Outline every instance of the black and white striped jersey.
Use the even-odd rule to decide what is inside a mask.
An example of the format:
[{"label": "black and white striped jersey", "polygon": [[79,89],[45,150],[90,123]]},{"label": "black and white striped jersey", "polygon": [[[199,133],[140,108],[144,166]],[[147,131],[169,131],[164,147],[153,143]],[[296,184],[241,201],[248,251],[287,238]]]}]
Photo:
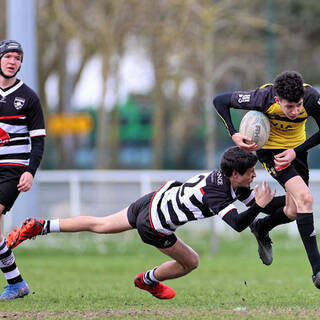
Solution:
[{"label": "black and white striped jersey", "polygon": [[176,181],[168,181],[158,190],[154,193],[149,212],[149,216],[152,228],[161,233],[168,235],[173,233],[179,226],[184,224],[189,221],[201,219],[217,215],[222,218],[230,212],[236,210],[234,203],[237,199],[248,205],[254,200],[254,192],[247,188],[241,188],[233,189],[229,180],[219,169],[214,171],[200,174],[193,177],[184,183]]},{"label": "black and white striped jersey", "polygon": [[17,80],[13,86],[5,89],[0,89],[0,165],[21,166],[28,166],[29,164],[31,152],[31,140],[32,138],[46,135],[43,113],[39,99],[35,92],[20,80]]}]

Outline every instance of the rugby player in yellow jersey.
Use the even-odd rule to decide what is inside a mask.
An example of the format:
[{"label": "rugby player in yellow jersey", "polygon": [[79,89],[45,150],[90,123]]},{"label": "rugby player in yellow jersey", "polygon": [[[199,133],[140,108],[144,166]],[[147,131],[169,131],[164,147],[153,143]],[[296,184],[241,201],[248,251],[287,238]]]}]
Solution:
[{"label": "rugby player in yellow jersey", "polygon": [[[320,128],[320,95],[318,91],[309,85],[304,84],[302,77],[297,71],[284,71],[276,77],[273,84],[267,84],[257,89],[250,91],[238,91],[221,94],[214,98],[213,104],[228,130],[232,139],[237,146],[249,151],[256,151],[259,160],[265,168],[286,190],[284,206],[276,210],[273,214],[254,221],[251,228],[258,241],[259,249],[267,249],[266,244],[270,239],[268,234],[275,226],[295,220],[313,271],[312,279],[315,286],[320,290],[320,257],[314,228],[313,211],[313,198],[309,186],[309,172],[307,158],[307,151],[320,143],[320,130],[306,140],[305,126],[308,117],[313,117]],[[270,136],[268,141],[262,149],[258,151],[256,143],[246,144],[244,140],[251,140],[236,131],[231,119],[230,108],[262,111],[270,119]],[[268,254],[272,256],[272,248],[270,244]]]}]

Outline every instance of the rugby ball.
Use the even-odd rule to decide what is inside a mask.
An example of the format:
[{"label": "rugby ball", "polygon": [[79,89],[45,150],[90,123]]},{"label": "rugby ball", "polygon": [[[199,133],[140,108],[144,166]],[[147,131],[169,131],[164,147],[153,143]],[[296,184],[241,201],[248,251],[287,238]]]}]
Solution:
[{"label": "rugby ball", "polygon": [[257,111],[253,110],[246,113],[242,119],[240,123],[239,132],[244,135],[248,137],[255,143],[258,145],[258,149],[261,149],[267,142],[269,138],[270,132],[270,123],[268,118],[264,113]]}]

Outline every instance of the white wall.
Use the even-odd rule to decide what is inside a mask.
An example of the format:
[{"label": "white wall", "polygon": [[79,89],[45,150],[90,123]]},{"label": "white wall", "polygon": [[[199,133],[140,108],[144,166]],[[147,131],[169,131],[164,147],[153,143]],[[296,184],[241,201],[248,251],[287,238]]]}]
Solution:
[{"label": "white wall", "polygon": [[[171,180],[184,181],[202,171],[174,171],[140,170],[74,170],[56,171],[39,171],[36,176],[34,185],[31,191],[21,194],[12,209],[4,218],[4,227],[5,233],[22,223],[27,217],[50,218],[65,217],[79,215],[87,215],[102,216],[113,213],[124,208],[139,197],[160,187],[164,181]],[[232,229],[217,217],[213,217],[199,222],[192,222],[180,228],[211,228],[213,223],[218,234],[225,233],[236,234]],[[318,218],[320,209],[320,170],[310,170],[310,186],[315,199],[314,207],[316,226],[320,229],[320,219]],[[252,186],[265,180],[269,183],[272,189],[276,188],[278,195],[284,194],[283,188],[263,170],[257,170],[257,177]],[[286,231],[293,235],[297,235],[297,230],[295,222],[277,229]],[[245,208],[240,202],[238,206],[240,210]]]}]

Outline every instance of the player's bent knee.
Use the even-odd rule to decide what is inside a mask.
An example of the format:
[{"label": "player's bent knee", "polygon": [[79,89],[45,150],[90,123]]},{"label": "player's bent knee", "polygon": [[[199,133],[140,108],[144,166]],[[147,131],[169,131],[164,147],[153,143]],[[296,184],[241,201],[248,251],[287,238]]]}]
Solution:
[{"label": "player's bent knee", "polygon": [[196,252],[192,252],[194,253],[189,257],[187,262],[184,264],[184,268],[188,270],[188,272],[190,272],[195,269],[199,266],[200,258],[199,260],[199,256]]},{"label": "player's bent knee", "polygon": [[304,195],[304,200],[307,204],[312,206],[313,204],[313,197],[311,192],[308,193]]},{"label": "player's bent knee", "polygon": [[297,212],[296,207],[293,208],[285,207],[284,212],[287,217],[291,220],[293,221],[296,220]]},{"label": "player's bent knee", "polygon": [[312,207],[313,203],[313,198],[311,192],[308,192],[304,193],[300,193],[297,200],[299,206],[303,206],[305,208],[307,207],[308,209]]},{"label": "player's bent knee", "polygon": [[295,212],[291,214],[289,214],[291,213],[287,214],[287,216],[290,220],[295,221],[296,219],[297,213]]}]

